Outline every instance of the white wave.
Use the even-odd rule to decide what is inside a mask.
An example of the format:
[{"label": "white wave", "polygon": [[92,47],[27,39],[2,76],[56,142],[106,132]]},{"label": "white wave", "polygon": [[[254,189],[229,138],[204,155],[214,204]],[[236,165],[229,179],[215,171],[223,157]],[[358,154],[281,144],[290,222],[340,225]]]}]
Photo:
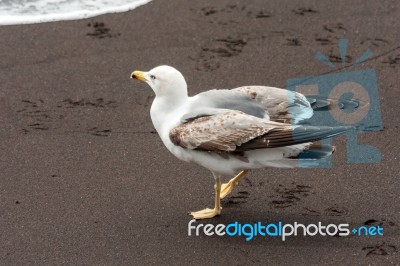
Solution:
[{"label": "white wave", "polygon": [[82,19],[96,16],[108,13],[114,13],[125,12],[152,1],[150,0],[18,0],[2,0],[0,3],[0,25],[29,24],[56,21]]}]

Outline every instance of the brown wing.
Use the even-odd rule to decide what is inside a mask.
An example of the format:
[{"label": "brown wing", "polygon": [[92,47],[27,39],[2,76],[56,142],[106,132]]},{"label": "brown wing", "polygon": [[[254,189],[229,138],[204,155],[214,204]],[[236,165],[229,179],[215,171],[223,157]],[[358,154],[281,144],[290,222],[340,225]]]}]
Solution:
[{"label": "brown wing", "polygon": [[274,127],[275,122],[268,122],[264,120],[244,113],[240,111],[227,111],[229,112],[214,115],[201,117],[180,125],[172,129],[169,135],[171,140],[174,144],[185,148],[212,151],[235,151],[238,146],[266,133]]},{"label": "brown wing", "polygon": [[232,90],[237,91],[249,96],[248,97],[261,104],[265,111],[269,115],[271,120],[276,122],[296,124],[301,121],[312,117],[314,111],[320,111],[339,110],[349,113],[363,109],[370,108],[369,100],[368,96],[361,93],[356,94],[354,99],[348,99],[342,98],[338,99],[325,97],[321,95],[309,95],[305,96],[300,93],[272,87],[260,86],[243,86]]},{"label": "brown wing", "polygon": [[294,126],[287,124],[273,122],[251,116],[239,111],[229,111],[229,112],[208,116],[201,117],[180,125],[172,129],[169,135],[172,142],[176,145],[189,149],[194,149],[208,151],[218,151],[222,152],[243,151],[265,148],[270,148],[294,145],[333,136],[349,130],[349,127],[340,127],[336,128],[326,127]]},{"label": "brown wing", "polygon": [[237,88],[232,90],[243,93],[255,101],[261,104],[264,109],[268,114],[271,120],[273,121],[290,124],[296,124],[300,121],[312,117],[313,111],[308,101],[305,96],[299,93],[273,87],[261,86],[246,86]]}]

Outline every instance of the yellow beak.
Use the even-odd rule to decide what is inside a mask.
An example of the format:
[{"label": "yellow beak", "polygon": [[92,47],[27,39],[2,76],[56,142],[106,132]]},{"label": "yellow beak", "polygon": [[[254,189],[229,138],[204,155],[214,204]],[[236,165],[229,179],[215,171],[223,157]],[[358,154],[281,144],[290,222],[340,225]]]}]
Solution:
[{"label": "yellow beak", "polygon": [[131,78],[132,78],[136,79],[140,81],[146,82],[147,80],[144,75],[145,73],[146,72],[138,71],[134,71],[133,73],[132,71]]}]

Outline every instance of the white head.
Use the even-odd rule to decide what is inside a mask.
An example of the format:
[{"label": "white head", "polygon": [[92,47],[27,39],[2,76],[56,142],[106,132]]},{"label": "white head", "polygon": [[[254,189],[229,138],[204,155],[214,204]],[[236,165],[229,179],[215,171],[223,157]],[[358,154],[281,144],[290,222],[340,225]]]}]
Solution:
[{"label": "white head", "polygon": [[156,95],[156,97],[170,97],[177,100],[181,98],[187,98],[187,85],[185,80],[183,76],[179,71],[172,67],[167,65],[163,65],[154,68],[147,72],[140,71],[136,71],[132,72],[131,77],[132,78],[145,82],[152,88]]}]

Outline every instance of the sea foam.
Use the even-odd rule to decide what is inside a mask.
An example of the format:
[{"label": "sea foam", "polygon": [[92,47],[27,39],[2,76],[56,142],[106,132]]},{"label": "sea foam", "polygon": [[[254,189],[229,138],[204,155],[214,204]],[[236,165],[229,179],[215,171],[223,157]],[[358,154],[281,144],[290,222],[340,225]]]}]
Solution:
[{"label": "sea foam", "polygon": [[30,24],[55,21],[80,19],[92,17],[108,13],[116,13],[128,11],[145,4],[152,0],[2,0],[0,3],[0,25]]}]

